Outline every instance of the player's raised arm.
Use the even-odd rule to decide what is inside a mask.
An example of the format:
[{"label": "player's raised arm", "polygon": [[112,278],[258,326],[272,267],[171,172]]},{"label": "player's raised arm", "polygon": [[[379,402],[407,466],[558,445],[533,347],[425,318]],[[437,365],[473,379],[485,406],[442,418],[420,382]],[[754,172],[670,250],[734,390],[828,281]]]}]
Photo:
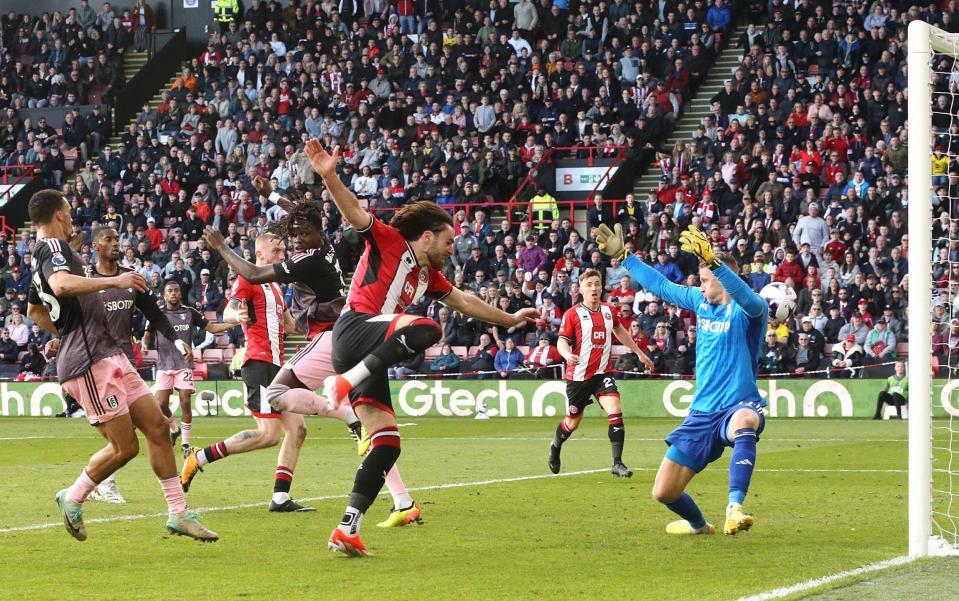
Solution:
[{"label": "player's raised arm", "polygon": [[745,313],[751,317],[760,317],[767,308],[766,302],[756,293],[734,272],[717,258],[713,252],[711,244],[703,232],[691,225],[680,237],[683,250],[691,253],[699,258],[701,265],[711,270],[733,300],[742,307]]},{"label": "player's raised arm", "polygon": [[258,266],[248,261],[239,255],[227,245],[221,231],[211,226],[207,226],[204,231],[203,238],[211,247],[218,252],[231,268],[239,275],[253,284],[259,284],[278,281],[279,277],[272,265]]},{"label": "player's raised arm", "polygon": [[320,175],[333,198],[335,205],[345,219],[358,231],[367,230],[373,217],[360,206],[358,199],[349,188],[345,186],[336,173],[336,167],[339,156],[339,147],[334,148],[332,155],[326,151],[318,140],[312,139],[306,143],[305,152],[315,172]]},{"label": "player's raised arm", "polygon": [[[702,299],[701,291],[685,286],[681,286],[673,283],[660,273],[633,255],[628,255],[621,263],[629,272],[632,278],[650,292],[662,299],[683,308],[694,311]],[[623,238],[621,224],[616,224],[614,230],[610,230],[605,224],[601,224],[598,229],[597,238],[600,250],[605,254],[611,257],[623,257],[627,252]]]},{"label": "player's raised arm", "polygon": [[522,309],[512,314],[503,311],[487,304],[477,297],[465,293],[453,287],[450,292],[441,302],[454,309],[458,310],[465,315],[490,323],[510,327],[521,325],[525,323],[534,321],[539,315],[535,309],[531,308]]}]

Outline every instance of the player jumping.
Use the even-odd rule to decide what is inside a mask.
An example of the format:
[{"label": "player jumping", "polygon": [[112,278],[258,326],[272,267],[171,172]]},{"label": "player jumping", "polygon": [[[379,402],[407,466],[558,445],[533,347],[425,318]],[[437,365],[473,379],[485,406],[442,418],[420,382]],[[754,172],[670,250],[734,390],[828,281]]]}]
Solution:
[{"label": "player jumping", "polygon": [[640,350],[622,323],[615,307],[600,300],[604,289],[599,271],[589,268],[578,277],[583,300],[566,311],[562,318],[559,332],[558,351],[566,361],[565,376],[567,383],[568,412],[557,427],[554,439],[550,446],[548,465],[551,473],[558,474],[561,466],[560,457],[562,446],[578,427],[583,417],[583,413],[594,397],[608,415],[608,435],[612,449],[612,476],[630,478],[633,473],[621,462],[625,436],[619,392],[614,377],[609,373],[612,368],[611,346],[613,336],[635,354],[651,372],[655,368],[652,360]]},{"label": "player jumping", "polygon": [[309,140],[305,150],[315,171],[322,177],[341,214],[365,242],[365,249],[352,279],[345,309],[333,328],[333,367],[343,376],[329,376],[324,383],[324,396],[338,403],[347,396],[371,436],[371,448],[357,472],[352,492],[341,522],[332,532],[328,544],[330,549],[351,556],[369,555],[359,535],[363,517],[383,486],[385,476],[400,455],[400,436],[392,407],[387,368],[405,360],[438,342],[442,333],[440,326],[433,320],[402,312],[426,295],[481,321],[512,327],[535,319],[539,314],[531,308],[508,314],[454,288],[441,272],[453,250],[453,222],[448,213],[434,203],[422,201],[409,204],[397,211],[388,226],[361,208],[356,197],[337,176],[338,148],[329,155],[317,140]]},{"label": "player jumping", "polygon": [[28,204],[29,216],[37,230],[37,242],[34,253],[36,264],[32,284],[42,305],[30,304],[29,316],[61,340],[57,364],[58,379],[65,392],[77,400],[90,422],[108,442],[107,446],[95,453],[73,485],[56,493],[56,501],[66,529],[71,536],[81,541],[87,538],[81,505],[96,485],[135,457],[140,450],[135,428],[145,434],[151,466],[160,482],[169,510],[167,528],[170,532],[205,541],[217,541],[218,535],[204,527],[187,507],[169,440],[167,424],[152,395],[104,324],[107,320],[103,303],[97,293],[110,288],[132,288],[144,294],[148,288],[145,278],[134,272],[125,272],[112,277],[84,278],[85,268],[82,260],[69,246],[67,240],[72,230],[70,207],[60,191],[43,190],[33,195]]},{"label": "player jumping", "polygon": [[[669,447],[656,476],[652,494],[655,499],[683,518],[667,525],[668,534],[713,534],[716,528],[707,522],[699,508],[685,489],[695,475],[721,456],[727,446],[733,447],[729,471],[729,493],[724,532],[730,535],[747,530],[753,525],[753,518],[742,509],[756,461],[756,446],[765,424],[763,408],[766,404],[756,386],[759,350],[767,324],[768,305],[730,267],[736,264],[730,257],[715,254],[706,236],[693,225],[680,236],[683,251],[696,255],[700,262],[699,276],[702,283],[698,289],[674,284],[635,256],[628,256],[623,263],[637,282],[658,297],[697,314],[696,391],[687,418],[665,439]],[[602,225],[597,236],[601,250],[611,257],[623,257],[626,253],[620,225],[616,225],[615,233]]]},{"label": "player jumping", "polygon": [[[158,356],[155,388],[159,404],[164,415],[169,421],[173,419],[169,401],[172,390],[177,389],[181,413],[181,422],[179,430],[183,434],[181,447],[185,456],[189,453],[192,424],[191,396],[196,391],[193,382],[193,356],[185,357],[176,341],[192,349],[192,340],[198,328],[214,334],[223,333],[239,324],[235,321],[226,321],[222,323],[213,323],[206,319],[198,310],[181,304],[182,290],[178,282],[170,281],[164,287],[164,308],[160,311],[172,325],[177,340],[172,342],[164,338],[157,338],[156,347]],[[148,349],[158,326],[152,320],[148,325],[143,337],[142,344],[144,350]],[[171,424],[171,441],[175,442],[176,433],[174,420]]]},{"label": "player jumping", "polygon": [[[150,291],[140,292],[132,288],[109,288],[99,291],[99,297],[103,303],[107,317],[106,326],[131,363],[135,362],[131,333],[134,310],[138,308],[151,323],[155,323],[159,332],[169,340],[174,342],[175,347],[188,359],[192,359],[192,348],[176,338],[176,334],[169,322],[160,310],[155,297]],[[105,226],[101,226],[94,229],[91,236],[93,248],[96,254],[97,262],[90,271],[90,277],[113,277],[130,270],[119,265],[119,261],[121,257],[119,235],[115,229]],[[111,474],[90,493],[88,500],[112,503],[126,503],[115,484],[115,474]],[[169,421],[175,423],[172,416]]]},{"label": "player jumping", "polygon": [[[294,319],[284,303],[282,292],[277,284],[268,282],[256,285],[241,276],[236,279],[224,317],[234,317],[242,323],[247,342],[246,352],[241,371],[246,390],[246,403],[257,424],[257,430],[245,430],[205,448],[193,447],[186,459],[180,477],[185,490],[189,490],[192,480],[204,465],[230,456],[278,445],[282,432],[283,440],[275,473],[274,488],[269,510],[273,512],[290,512],[313,511],[310,507],[303,506],[293,501],[290,496],[293,475],[307,431],[303,415],[274,411],[266,399],[266,390],[283,365],[283,346],[285,334],[295,330]],[[283,260],[285,252],[285,243],[277,234],[265,233],[257,237],[255,243],[256,266],[270,266]]]},{"label": "player jumping", "polygon": [[[315,393],[325,378],[335,373],[332,367],[332,325],[343,308],[345,287],[341,270],[332,247],[323,233],[321,212],[315,203],[293,203],[282,197],[273,197],[290,212],[285,219],[285,232],[292,241],[294,253],[287,261],[254,266],[230,249],[217,229],[207,228],[204,238],[243,279],[263,285],[269,282],[282,282],[290,284],[294,291],[291,311],[299,331],[308,331],[309,344],[286,363],[271,380],[266,380],[266,410],[274,410],[273,415],[300,414],[332,417],[345,422],[358,442],[358,452],[363,457],[370,449],[370,438],[362,435],[359,420],[349,404],[330,407],[328,401]],[[381,527],[403,526],[420,519],[420,509],[408,492],[395,464],[386,475],[387,486],[393,498],[392,510],[386,520],[377,525]],[[201,464],[188,458],[180,477],[188,486]],[[263,197],[272,197],[270,183],[255,177],[254,185]]]}]

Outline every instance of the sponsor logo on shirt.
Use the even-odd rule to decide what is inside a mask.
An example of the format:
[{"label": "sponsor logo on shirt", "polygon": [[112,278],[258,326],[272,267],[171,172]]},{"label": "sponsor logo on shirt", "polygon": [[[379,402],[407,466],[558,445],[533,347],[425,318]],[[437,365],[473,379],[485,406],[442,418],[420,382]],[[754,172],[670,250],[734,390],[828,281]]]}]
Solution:
[{"label": "sponsor logo on shirt", "polygon": [[719,321],[702,318],[698,320],[698,327],[700,331],[710,333],[724,333],[728,332],[731,326],[731,322],[725,321]]}]

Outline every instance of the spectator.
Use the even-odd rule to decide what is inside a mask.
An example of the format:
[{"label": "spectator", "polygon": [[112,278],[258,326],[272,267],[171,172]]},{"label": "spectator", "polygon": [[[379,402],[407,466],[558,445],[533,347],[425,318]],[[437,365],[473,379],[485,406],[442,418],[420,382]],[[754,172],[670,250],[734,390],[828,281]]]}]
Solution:
[{"label": "spectator", "polygon": [[865,344],[869,331],[868,327],[863,322],[862,314],[854,312],[851,317],[849,323],[841,327],[838,332],[837,336],[839,340],[845,340],[847,336],[852,335],[856,340],[857,344]]},{"label": "spectator", "polygon": [[39,375],[43,374],[45,368],[47,363],[46,359],[40,351],[39,346],[35,343],[30,343],[27,347],[26,352],[23,358],[20,362],[20,373]]},{"label": "spectator", "polygon": [[[810,330],[803,330],[799,332],[797,338],[798,342],[793,359],[794,366],[793,371],[797,374],[803,377],[809,377],[810,372],[815,372],[821,368],[823,358],[822,351],[813,346],[813,333],[819,333],[810,327]],[[810,326],[811,322],[804,322]]]},{"label": "spectator", "polygon": [[844,337],[842,344],[834,347],[831,365],[834,373],[837,377],[846,378],[856,377],[860,372],[863,360],[863,353],[862,348],[858,343],[855,335],[849,334]]},{"label": "spectator", "polygon": [[17,344],[14,340],[11,339],[9,331],[5,326],[0,332],[0,362],[7,363],[17,363],[19,352]]},{"label": "spectator", "polygon": [[874,363],[882,362],[890,358],[896,358],[896,337],[889,328],[884,318],[880,317],[876,322],[873,329],[867,334],[864,349],[867,361]]},{"label": "spectator", "polygon": [[525,365],[534,370],[536,379],[557,379],[560,375],[560,369],[556,368],[563,362],[558,350],[551,342],[551,338],[548,332],[543,331],[538,336],[535,345],[531,347],[525,358]]},{"label": "spectator", "polygon": [[884,405],[890,405],[895,407],[898,419],[903,419],[902,408],[908,404],[908,388],[909,384],[904,361],[896,361],[894,364],[894,374],[887,377],[885,386],[878,394],[875,414],[872,419],[877,420],[882,418],[882,410]]},{"label": "spectator", "polygon": [[459,370],[461,358],[453,352],[449,344],[443,344],[440,355],[435,358],[430,365],[430,370],[434,373],[444,374],[455,373]]},{"label": "spectator", "polygon": [[504,347],[497,352],[494,358],[494,369],[499,373],[500,377],[505,379],[509,377],[512,372],[520,367],[524,360],[523,354],[516,348],[515,344],[511,338],[506,338]]},{"label": "spectator", "polygon": [[416,374],[422,373],[422,365],[425,359],[425,355],[422,351],[417,353],[405,361],[396,366],[389,369],[389,377],[396,379],[404,379]]}]

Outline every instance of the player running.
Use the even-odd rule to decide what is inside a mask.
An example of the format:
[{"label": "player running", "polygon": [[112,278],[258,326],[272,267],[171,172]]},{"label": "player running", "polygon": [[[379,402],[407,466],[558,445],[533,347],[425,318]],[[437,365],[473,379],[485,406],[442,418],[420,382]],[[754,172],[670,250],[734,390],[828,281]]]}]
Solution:
[{"label": "player running", "polygon": [[[295,203],[278,196],[274,197],[269,182],[257,177],[253,183],[262,196],[274,199],[290,212],[279,226],[293,242],[294,255],[287,261],[270,265],[254,266],[230,249],[217,229],[208,228],[203,236],[239,275],[252,282],[282,282],[291,284],[294,289],[292,313],[300,331],[310,331],[311,343],[288,361],[268,385],[265,397],[271,408],[280,413],[286,412],[334,417],[345,422],[358,442],[359,456],[366,455],[370,447],[370,438],[362,435],[360,421],[349,404],[330,406],[326,399],[315,394],[325,378],[335,373],[332,366],[332,324],[341,312],[345,299],[345,285],[339,263],[323,232],[321,211],[315,203]],[[408,492],[395,464],[386,474],[386,484],[393,498],[393,504],[389,515],[378,527],[399,527],[420,520],[421,511]],[[195,476],[195,468],[189,459],[180,477],[185,481]]]},{"label": "player running", "polygon": [[[629,256],[622,263],[637,282],[659,298],[696,313],[697,323],[696,365],[696,390],[688,415],[680,426],[666,437],[668,450],[657,473],[652,493],[653,497],[684,519],[666,525],[668,534],[713,534],[716,528],[707,522],[699,508],[685,489],[695,475],[721,456],[727,446],[734,447],[729,469],[729,493],[724,532],[730,535],[750,529],[754,520],[742,507],[756,462],[756,446],[765,424],[763,408],[766,404],[756,386],[759,350],[767,324],[768,305],[730,267],[736,265],[730,256],[715,254],[706,236],[693,225],[680,236],[683,251],[696,255],[700,262],[699,276],[702,283],[698,289],[674,284],[635,256]],[[601,224],[597,238],[604,253],[613,257],[623,257],[626,253],[621,227],[617,223],[614,233]]]},{"label": "player running", "polygon": [[583,417],[583,413],[594,397],[608,415],[608,435],[612,450],[612,463],[611,472],[613,476],[629,478],[634,473],[621,462],[625,436],[620,396],[615,379],[610,373],[612,366],[611,346],[613,336],[637,356],[651,372],[654,368],[653,362],[634,342],[614,306],[601,301],[603,290],[602,278],[596,269],[588,269],[578,276],[583,300],[566,311],[561,319],[557,349],[567,363],[564,373],[567,385],[568,412],[557,427],[554,439],[550,446],[548,465],[551,473],[558,474],[561,466],[560,456],[562,446],[578,427]]},{"label": "player running", "polygon": [[[269,507],[270,512],[302,512],[315,510],[292,501],[290,494],[293,475],[307,432],[303,415],[274,410],[267,401],[267,388],[279,372],[283,363],[283,346],[286,333],[296,329],[293,317],[285,305],[280,287],[274,281],[254,285],[240,275],[232,288],[224,318],[236,318],[243,326],[247,344],[241,372],[246,390],[246,403],[257,424],[257,430],[245,430],[205,448],[192,447],[181,472],[181,482],[185,490],[189,490],[192,481],[204,465],[235,455],[278,445],[282,432],[283,438],[275,474],[273,495]],[[257,266],[271,266],[282,261],[285,254],[285,243],[281,237],[272,233],[263,233],[255,239],[255,257]]]},{"label": "player running", "polygon": [[[132,319],[135,308],[140,310],[151,323],[156,323],[158,331],[175,345],[185,358],[192,359],[192,348],[177,340],[175,332],[167,319],[159,309],[156,298],[150,291],[140,292],[132,288],[111,288],[102,290],[98,293],[107,316],[106,326],[132,365],[135,361],[131,334],[132,330]],[[89,271],[90,277],[114,277],[130,270],[119,265],[121,255],[120,250],[119,235],[115,229],[105,226],[94,228],[91,236],[93,248],[96,254],[97,262]],[[88,500],[112,503],[126,503],[115,484],[115,474],[111,474],[90,493]],[[168,421],[175,425],[175,420],[171,417]]]},{"label": "player running", "polygon": [[[206,319],[201,312],[191,307],[182,305],[182,290],[178,282],[170,281],[164,287],[164,307],[161,311],[171,325],[176,335],[175,342],[164,338],[156,338],[156,348],[158,353],[155,388],[159,404],[164,415],[170,423],[170,440],[174,445],[178,432],[182,433],[181,448],[185,457],[189,453],[192,424],[191,396],[196,391],[193,382],[193,370],[194,364],[192,354],[188,357],[180,352],[181,344],[192,348],[192,340],[198,329],[202,329],[210,333],[217,334],[225,332],[238,325],[237,321],[225,321],[221,323],[213,323]],[[181,415],[180,429],[176,429],[169,401],[171,393],[175,388],[178,392]],[[148,349],[158,328],[156,322],[150,321],[144,334],[142,345],[144,351]]]},{"label": "player running", "polygon": [[87,418],[108,442],[107,446],[95,453],[73,485],[56,493],[56,501],[68,533],[79,541],[87,540],[82,504],[96,485],[135,457],[140,450],[135,428],[145,434],[151,466],[160,482],[168,507],[167,529],[172,533],[206,541],[217,541],[218,535],[200,524],[195,513],[188,511],[169,440],[167,425],[152,395],[104,324],[107,316],[98,292],[111,288],[132,289],[144,294],[148,288],[145,278],[134,272],[124,272],[112,277],[85,278],[83,260],[69,247],[67,240],[72,229],[70,207],[60,191],[43,190],[33,195],[28,204],[29,216],[37,230],[37,243],[33,253],[36,264],[32,284],[43,306],[29,305],[29,316],[61,340],[57,364],[57,375],[64,392],[73,396],[85,411]]},{"label": "player running", "polygon": [[476,319],[510,327],[534,320],[539,314],[531,308],[508,314],[454,288],[441,271],[453,251],[453,224],[451,216],[434,203],[422,201],[409,204],[397,211],[388,226],[361,208],[357,199],[336,174],[339,150],[327,153],[317,140],[309,140],[305,150],[315,171],[322,177],[341,214],[365,242],[365,249],[353,276],[344,311],[333,328],[333,367],[343,376],[329,376],[324,383],[324,396],[337,403],[347,397],[371,435],[371,449],[357,471],[353,489],[341,522],[332,532],[328,545],[330,549],[351,556],[365,556],[369,554],[359,535],[363,517],[383,486],[385,475],[393,466],[400,454],[400,436],[392,407],[387,368],[403,361],[438,342],[443,332],[434,320],[402,313],[425,295]]}]

